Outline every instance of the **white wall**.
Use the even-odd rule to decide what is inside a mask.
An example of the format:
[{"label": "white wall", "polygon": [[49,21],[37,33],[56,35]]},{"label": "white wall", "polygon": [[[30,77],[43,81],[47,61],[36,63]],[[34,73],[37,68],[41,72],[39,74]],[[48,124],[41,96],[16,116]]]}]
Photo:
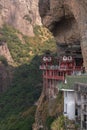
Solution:
[{"label": "white wall", "polygon": [[[66,117],[67,115],[70,120],[75,120],[75,93],[76,92],[72,91],[65,90],[64,93],[64,114]],[[66,111],[66,115],[65,113]]]}]

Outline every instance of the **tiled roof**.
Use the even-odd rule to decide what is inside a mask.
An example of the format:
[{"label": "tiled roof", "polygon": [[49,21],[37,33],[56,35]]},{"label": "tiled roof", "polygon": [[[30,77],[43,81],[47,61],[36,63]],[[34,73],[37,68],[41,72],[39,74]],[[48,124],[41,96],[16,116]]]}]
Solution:
[{"label": "tiled roof", "polygon": [[75,75],[71,76],[66,76],[66,82],[68,83],[59,83],[58,86],[59,89],[68,89],[73,90],[74,84],[77,83],[82,83],[87,84],[87,75]]}]

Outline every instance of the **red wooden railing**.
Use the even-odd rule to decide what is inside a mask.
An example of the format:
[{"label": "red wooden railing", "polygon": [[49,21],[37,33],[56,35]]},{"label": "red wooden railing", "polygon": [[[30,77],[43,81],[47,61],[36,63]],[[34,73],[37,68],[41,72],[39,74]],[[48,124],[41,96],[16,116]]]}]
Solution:
[{"label": "red wooden railing", "polygon": [[64,81],[65,77],[64,79],[64,76],[52,76],[44,75],[43,78],[47,79],[51,79],[60,80]]}]

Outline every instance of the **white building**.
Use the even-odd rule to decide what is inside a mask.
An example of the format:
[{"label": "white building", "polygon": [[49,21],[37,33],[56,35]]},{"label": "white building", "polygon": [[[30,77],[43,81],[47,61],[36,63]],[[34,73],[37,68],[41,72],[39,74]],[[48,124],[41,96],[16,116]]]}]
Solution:
[{"label": "white building", "polygon": [[62,90],[64,93],[64,115],[68,117],[68,119],[77,121],[78,122],[79,122],[81,129],[82,130],[87,130],[87,75],[80,75],[78,76],[67,76],[66,78],[66,82],[67,80],[66,84],[62,83],[58,85],[60,90]]}]

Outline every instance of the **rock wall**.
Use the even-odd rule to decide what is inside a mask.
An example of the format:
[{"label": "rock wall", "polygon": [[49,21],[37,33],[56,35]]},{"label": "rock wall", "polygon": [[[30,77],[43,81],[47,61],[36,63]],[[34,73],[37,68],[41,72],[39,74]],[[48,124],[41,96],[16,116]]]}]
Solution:
[{"label": "rock wall", "polygon": [[[82,54],[85,68],[86,72],[87,70],[87,1],[85,0],[54,0],[39,0],[39,6],[40,14],[42,19],[42,23],[52,32],[55,37],[56,40],[58,44],[75,44],[79,42],[80,42]],[[47,5],[46,6],[46,1],[48,1],[49,4]],[[42,2],[43,1],[45,2]]]},{"label": "rock wall", "polygon": [[7,43],[3,42],[0,46],[0,56],[4,56],[7,60],[7,61],[9,64],[13,64],[14,62],[11,55],[7,45]]},{"label": "rock wall", "polygon": [[26,35],[34,36],[32,35],[34,35],[33,30],[33,26],[37,24],[37,25],[41,25],[41,20],[39,15],[38,6],[38,0],[0,0],[0,25],[1,27],[4,23],[9,24],[13,26],[19,30],[21,32]]},{"label": "rock wall", "polygon": [[44,94],[43,91],[37,103],[37,108],[35,116],[35,123],[33,125],[33,130],[39,130],[39,129],[44,127],[46,116],[47,118],[48,106],[48,102],[47,102]]}]

